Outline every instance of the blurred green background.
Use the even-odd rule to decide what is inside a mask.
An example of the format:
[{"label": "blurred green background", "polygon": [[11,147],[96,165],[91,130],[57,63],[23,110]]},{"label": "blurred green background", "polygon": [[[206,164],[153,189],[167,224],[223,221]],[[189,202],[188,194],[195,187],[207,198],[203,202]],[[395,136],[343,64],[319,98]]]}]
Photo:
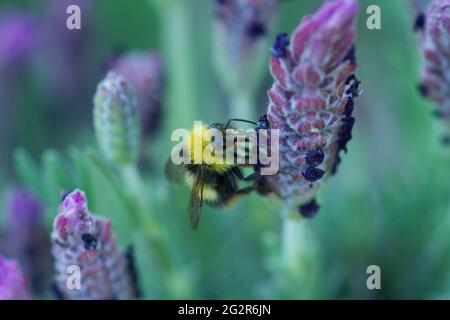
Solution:
[{"label": "blurred green background", "polygon": [[[139,275],[145,298],[230,299],[284,298],[289,299],[425,299],[450,297],[450,237],[448,151],[439,143],[440,131],[439,123],[432,115],[433,106],[422,99],[416,91],[420,58],[417,38],[413,31],[414,13],[408,0],[362,0],[356,47],[359,66],[357,74],[362,82],[363,94],[357,102],[354,136],[337,175],[330,180],[320,194],[321,211],[315,219],[301,222],[293,245],[299,253],[290,268],[285,267],[280,202],[253,195],[242,200],[230,209],[205,208],[199,230],[190,231],[187,214],[189,190],[168,184],[163,176],[163,166],[171,150],[170,132],[177,127],[190,128],[194,118],[209,122],[229,119],[226,101],[213,65],[212,30],[214,16],[213,1],[203,0],[132,1],[118,0],[87,1],[82,9],[82,30],[76,46],[66,50],[55,40],[60,27],[46,14],[54,1],[2,1],[0,11],[24,10],[54,31],[37,35],[47,41],[45,48],[7,74],[0,75],[0,83],[9,98],[0,102],[0,194],[12,185],[25,185],[44,201],[49,232],[57,210],[61,190],[78,187],[86,191],[91,211],[111,218],[121,246],[133,244],[136,249]],[[143,142],[150,158],[140,170],[146,195],[143,213],[148,216],[149,229],[144,230],[132,217],[133,208],[114,171],[107,166],[98,151],[92,124],[92,99],[97,83],[105,76],[102,67],[107,59],[119,49],[125,51],[140,49],[159,50],[165,61],[166,93],[160,129]],[[270,32],[270,40],[280,31],[291,32],[305,14],[314,12],[322,1],[304,0],[282,1],[277,22]],[[255,114],[262,114],[267,106],[266,92],[272,83],[268,68],[264,66],[264,76],[256,96]],[[377,3],[382,9],[382,30],[366,29],[366,7]],[[374,264],[381,267],[381,290],[367,290],[367,267]],[[64,89],[54,86],[75,71],[82,73],[79,78],[66,80],[68,84]],[[2,206],[0,225],[7,229]]]}]

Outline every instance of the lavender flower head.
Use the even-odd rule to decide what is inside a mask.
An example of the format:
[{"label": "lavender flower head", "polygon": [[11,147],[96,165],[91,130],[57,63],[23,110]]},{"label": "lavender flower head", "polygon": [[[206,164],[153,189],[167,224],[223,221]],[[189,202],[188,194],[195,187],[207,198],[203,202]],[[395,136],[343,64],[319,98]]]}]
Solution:
[{"label": "lavender flower head", "polygon": [[30,295],[27,290],[25,278],[22,275],[16,262],[12,260],[9,260],[0,255],[0,300],[22,300],[31,299]]},{"label": "lavender flower head", "polygon": [[[111,221],[105,218],[93,215],[89,212],[85,194],[78,189],[65,196],[60,206],[60,211],[54,220],[54,229],[52,233],[53,255],[55,259],[55,267],[57,272],[56,281],[56,287],[65,299],[132,299],[135,291],[132,281],[132,276],[129,271],[125,256],[119,250],[116,243],[116,239],[111,229]],[[68,275],[67,270],[72,266],[79,266],[81,273],[81,288],[72,290],[67,287]]]},{"label": "lavender flower head", "polygon": [[23,188],[16,188],[9,191],[7,196],[8,228],[7,239],[8,249],[8,253],[17,260],[30,284],[30,287],[34,293],[40,294],[48,289],[49,272],[51,265],[50,243],[47,230],[44,224],[43,218],[43,206],[39,199]]},{"label": "lavender flower head", "polygon": [[162,101],[164,93],[163,68],[162,58],[156,52],[136,51],[124,55],[116,59],[111,66],[111,70],[128,80],[134,88],[138,99],[140,114],[142,134],[145,136],[154,132],[160,122]]},{"label": "lavender flower head", "polygon": [[314,198],[322,180],[328,176],[334,174],[340,161],[339,151],[346,150],[347,142],[352,138],[351,133],[355,120],[352,115],[355,99],[360,93],[359,82],[353,74],[356,68],[354,42],[358,3],[354,0],[338,0],[326,2],[315,15],[305,17],[290,38],[285,34],[279,34],[273,44],[270,65],[274,83],[268,94],[270,102],[267,115],[272,128],[280,129],[280,174],[266,178],[278,195],[289,202],[300,203],[300,212],[307,217],[313,216],[318,211],[318,206]]},{"label": "lavender flower head", "polygon": [[[39,45],[33,56],[35,77],[39,78],[39,89],[51,100],[49,105],[64,107],[69,111],[76,110],[76,116],[86,113],[79,110],[88,107],[91,96],[91,91],[97,76],[97,66],[92,56],[92,49],[95,45],[94,40],[97,36],[97,29],[93,19],[93,11],[94,1],[84,0],[47,0],[42,3],[42,13],[36,38]],[[67,29],[66,24],[68,16],[66,10],[71,5],[76,5],[80,7],[81,13],[81,29]]]},{"label": "lavender flower head", "polygon": [[28,226],[37,224],[41,223],[43,216],[43,206],[39,199],[26,190],[22,188],[16,188],[9,191],[7,197],[7,210],[9,214],[9,218],[10,226],[15,229],[18,228],[26,229]]},{"label": "lavender flower head", "polygon": [[9,67],[13,64],[17,63],[27,56],[35,46],[36,25],[32,17],[26,14],[18,12],[5,12],[0,17],[0,71],[3,72],[5,68]]},{"label": "lavender flower head", "polygon": [[449,66],[450,62],[450,0],[435,0],[429,6],[424,17],[425,21],[424,27],[422,31],[422,39],[421,47],[424,60],[421,71],[421,84],[419,88],[422,94],[435,103],[437,107],[436,115],[442,119],[448,131],[447,136],[443,139],[450,144],[450,70]]},{"label": "lavender flower head", "polygon": [[214,38],[215,52],[214,56],[219,74],[226,89],[235,92],[238,90],[254,90],[259,77],[259,70],[263,62],[266,57],[265,44],[263,40],[267,39],[268,31],[276,15],[278,4],[278,0],[215,0],[217,14]]}]

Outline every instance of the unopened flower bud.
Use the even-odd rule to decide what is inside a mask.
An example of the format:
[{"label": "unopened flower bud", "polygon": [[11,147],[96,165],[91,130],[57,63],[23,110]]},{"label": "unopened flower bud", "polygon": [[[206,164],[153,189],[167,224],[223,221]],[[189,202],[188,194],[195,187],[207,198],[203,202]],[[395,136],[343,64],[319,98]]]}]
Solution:
[{"label": "unopened flower bud", "polygon": [[98,142],[103,153],[108,160],[117,165],[122,165],[133,164],[137,161],[140,139],[140,131],[138,111],[138,103],[135,91],[130,83],[124,78],[113,72],[109,72],[103,81],[99,83],[94,99],[94,125]]}]

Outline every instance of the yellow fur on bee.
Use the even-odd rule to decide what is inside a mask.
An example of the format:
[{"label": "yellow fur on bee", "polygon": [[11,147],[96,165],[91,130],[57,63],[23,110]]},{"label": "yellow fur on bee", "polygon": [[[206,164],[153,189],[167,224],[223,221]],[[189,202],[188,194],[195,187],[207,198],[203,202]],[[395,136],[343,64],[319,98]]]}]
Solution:
[{"label": "yellow fur on bee", "polygon": [[[211,202],[215,202],[218,200],[219,196],[216,190],[212,188],[206,184],[204,184],[203,189],[203,200]],[[185,182],[191,189],[193,186],[195,178],[193,174],[187,172],[185,176]],[[200,199],[202,195],[199,193],[202,191],[199,191],[198,198]]]},{"label": "yellow fur on bee", "polygon": [[211,167],[215,171],[219,173],[226,172],[232,165],[226,163],[225,155],[216,155],[214,151],[214,144],[212,141],[213,133],[213,129],[211,129],[205,125],[195,125],[185,141],[186,141],[186,149],[188,152],[192,162],[192,164],[205,164]]}]

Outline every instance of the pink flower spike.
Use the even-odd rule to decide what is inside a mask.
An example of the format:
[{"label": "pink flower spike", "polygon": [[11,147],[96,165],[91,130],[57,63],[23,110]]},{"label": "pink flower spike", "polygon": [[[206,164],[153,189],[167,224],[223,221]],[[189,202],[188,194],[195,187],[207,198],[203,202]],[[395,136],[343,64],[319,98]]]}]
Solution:
[{"label": "pink flower spike", "polygon": [[267,115],[272,127],[280,130],[280,173],[266,179],[273,191],[292,205],[299,205],[300,213],[306,217],[312,217],[317,211],[319,207],[315,199],[316,194],[322,181],[336,172],[340,159],[340,151],[347,151],[347,143],[350,139],[355,120],[352,114],[355,100],[360,94],[360,82],[353,74],[357,66],[354,45],[356,30],[356,23],[359,6],[356,0],[327,1],[316,14],[303,18],[290,38],[284,33],[277,35],[271,51],[270,69],[274,80],[273,85],[268,94],[270,100]]},{"label": "pink flower spike", "polygon": [[0,255],[0,300],[26,300],[31,299],[31,297],[26,286],[26,282],[16,262],[12,260],[9,260]]},{"label": "pink flower spike", "polygon": [[450,0],[434,0],[429,6],[425,14],[421,16],[423,21],[423,25],[421,29],[421,49],[423,57],[423,62],[421,70],[421,83],[419,86],[420,93],[429,100],[434,102],[437,108],[435,113],[443,122],[447,131],[442,142],[446,144],[450,144],[450,71],[449,67],[450,61]]},{"label": "pink flower spike", "polygon": [[[126,255],[119,251],[115,237],[112,231],[111,221],[105,218],[93,215],[88,211],[86,195],[81,190],[75,190],[67,195],[63,199],[60,210],[55,219],[52,237],[52,252],[55,259],[55,266],[57,274],[55,281],[58,295],[65,299],[129,299],[136,298],[138,291],[130,265]],[[73,270],[79,270],[79,280],[71,278]]]}]

